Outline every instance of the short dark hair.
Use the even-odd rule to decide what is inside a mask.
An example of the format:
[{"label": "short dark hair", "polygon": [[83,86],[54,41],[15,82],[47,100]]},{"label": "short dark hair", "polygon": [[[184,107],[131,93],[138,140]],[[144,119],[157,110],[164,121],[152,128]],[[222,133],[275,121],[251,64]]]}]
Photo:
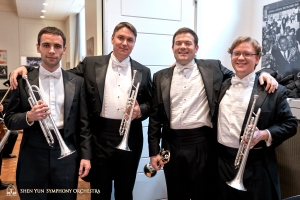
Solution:
[{"label": "short dark hair", "polygon": [[198,37],[196,33],[191,29],[186,27],[184,27],[179,29],[178,29],[173,36],[172,45],[173,46],[174,46],[175,38],[177,35],[185,33],[190,33],[192,36],[193,34],[194,40],[195,45],[198,45]]},{"label": "short dark hair", "polygon": [[279,44],[283,39],[287,39],[288,38],[284,35],[281,35],[278,39]]},{"label": "short dark hair", "polygon": [[291,28],[290,31],[293,31],[295,34],[295,28]]},{"label": "short dark hair", "polygon": [[258,41],[250,37],[241,37],[243,36],[239,37],[232,43],[231,47],[229,47],[228,52],[230,54],[232,54],[234,49],[240,44],[244,42],[248,42],[252,44],[257,55],[260,56],[261,56],[262,52],[261,51],[261,46],[258,42]]},{"label": "short dark hair", "polygon": [[128,28],[134,35],[136,39],[137,35],[137,31],[136,29],[131,23],[127,22],[121,22],[117,25],[115,26],[117,27],[115,27],[112,35],[114,36],[116,32],[120,30],[120,29],[125,27]]},{"label": "short dark hair", "polygon": [[59,29],[55,27],[51,27],[47,26],[49,27],[45,27],[42,29],[40,31],[37,38],[38,45],[40,45],[40,40],[42,35],[45,34],[49,34],[58,35],[62,37],[63,41],[63,45],[65,48],[66,42],[66,38],[63,32]]}]

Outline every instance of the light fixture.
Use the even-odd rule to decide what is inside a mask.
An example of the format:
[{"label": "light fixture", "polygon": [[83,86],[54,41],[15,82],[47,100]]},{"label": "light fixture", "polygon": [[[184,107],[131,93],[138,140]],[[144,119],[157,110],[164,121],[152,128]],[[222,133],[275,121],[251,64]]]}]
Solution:
[{"label": "light fixture", "polygon": [[44,6],[47,6],[49,4],[47,3],[43,3]]},{"label": "light fixture", "polygon": [[45,13],[47,11],[45,10],[41,10],[42,13]]},{"label": "light fixture", "polygon": [[44,18],[46,17],[42,15],[41,17],[40,15],[40,18]]}]

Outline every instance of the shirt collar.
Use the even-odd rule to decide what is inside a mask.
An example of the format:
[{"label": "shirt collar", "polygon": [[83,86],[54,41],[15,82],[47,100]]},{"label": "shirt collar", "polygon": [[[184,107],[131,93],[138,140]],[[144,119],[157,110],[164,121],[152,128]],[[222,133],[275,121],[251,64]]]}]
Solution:
[{"label": "shirt collar", "polygon": [[191,68],[195,67],[195,61],[193,58],[192,61],[189,63],[185,65],[182,65],[177,62],[176,63],[176,67],[178,71],[179,69],[179,72],[183,71],[185,69],[193,69]]}]

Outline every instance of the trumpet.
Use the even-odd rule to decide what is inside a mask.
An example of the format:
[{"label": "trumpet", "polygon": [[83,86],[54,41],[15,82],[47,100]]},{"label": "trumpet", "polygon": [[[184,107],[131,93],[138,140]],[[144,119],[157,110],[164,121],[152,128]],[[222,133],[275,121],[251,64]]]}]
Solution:
[{"label": "trumpet", "polygon": [[[144,166],[144,174],[148,177],[150,178],[156,175],[157,172],[150,163],[149,163]],[[160,152],[161,153],[159,153],[162,158],[162,162],[165,164],[169,162],[170,158],[170,152],[169,150],[165,150],[162,148]]]},{"label": "trumpet", "polygon": [[[239,168],[238,172],[235,177],[232,181],[226,182],[228,185],[236,189],[244,191],[247,191],[243,184],[243,177],[246,164],[250,149],[251,143],[255,130],[258,120],[260,115],[261,109],[259,108],[256,114],[253,112],[256,101],[259,96],[258,95],[254,95],[254,100],[251,108],[249,117],[248,117],[247,121],[239,148],[238,152],[235,159],[234,166],[237,168]],[[249,139],[247,144],[244,144],[244,141],[246,138]],[[250,125],[254,125],[250,128],[248,126]],[[256,117],[252,117],[252,113],[254,116]]]},{"label": "trumpet", "polygon": [[11,133],[10,129],[9,131],[8,129],[5,134],[1,140],[0,143],[0,152],[1,152],[8,139],[8,138]]},{"label": "trumpet", "polygon": [[[1,152],[8,139],[8,138],[11,133],[11,131],[10,130],[6,130],[5,124],[4,123],[4,119],[2,118],[0,118],[0,152]],[[2,84],[4,84],[4,85],[9,87],[2,99],[1,98],[0,104],[2,104],[2,103],[6,97],[9,93],[11,89],[9,82],[9,80],[8,80]],[[2,115],[2,112],[1,113]]]},{"label": "trumpet", "polygon": [[[135,103],[137,96],[140,83],[140,81],[137,82],[136,87],[134,84],[135,77],[137,72],[137,70],[133,70],[133,76],[131,84],[131,88],[132,88],[129,96],[127,99],[125,111],[120,125],[119,132],[121,136],[123,135],[122,141],[120,143],[116,148],[122,150],[130,151],[130,149],[128,145],[128,141],[129,133],[131,122],[133,112]],[[127,114],[127,109],[130,108],[129,114]]]},{"label": "trumpet", "polygon": [[[61,154],[59,158],[58,159],[64,158],[65,157],[75,152],[75,150],[70,150],[65,143],[57,127],[56,126],[51,114],[47,117],[48,118],[52,126],[54,134],[56,135],[61,151]],[[35,92],[37,93],[42,101],[45,102],[39,88],[35,85],[30,85],[27,75],[24,75],[23,78],[25,80],[28,87],[28,91],[29,97],[28,99],[29,103],[31,106],[32,107],[35,105],[37,105],[37,100],[35,96]],[[46,119],[42,120],[40,120],[39,123],[47,142],[49,145],[49,146],[53,147],[54,141],[54,139],[50,129],[46,122]]]},{"label": "trumpet", "polygon": [[6,129],[5,127],[3,118],[0,118],[0,128],[1,126],[0,135],[0,152],[1,152],[3,148],[6,143],[11,132],[12,131],[8,130],[6,132],[5,128]]}]

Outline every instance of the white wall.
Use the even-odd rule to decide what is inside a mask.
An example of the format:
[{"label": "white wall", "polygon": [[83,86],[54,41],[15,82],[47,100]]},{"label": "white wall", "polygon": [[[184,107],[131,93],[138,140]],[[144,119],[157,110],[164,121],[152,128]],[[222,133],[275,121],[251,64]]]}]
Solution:
[{"label": "white wall", "polygon": [[197,58],[210,59],[220,59],[223,65],[232,70],[229,54],[227,53],[228,47],[232,44],[233,40],[240,36],[252,35],[252,25],[253,11],[252,13],[253,1],[251,0],[208,0],[199,0],[197,8],[197,34],[199,38],[199,50],[197,54]]},{"label": "white wall", "polygon": [[[19,23],[18,18],[16,14],[12,12],[0,12],[0,28],[1,26],[0,33],[0,49],[3,50],[7,50],[7,59],[8,73],[9,73],[18,66],[20,65],[19,42],[19,29],[18,25]],[[8,89],[2,84],[7,80],[5,79],[0,79],[0,89]]]}]

